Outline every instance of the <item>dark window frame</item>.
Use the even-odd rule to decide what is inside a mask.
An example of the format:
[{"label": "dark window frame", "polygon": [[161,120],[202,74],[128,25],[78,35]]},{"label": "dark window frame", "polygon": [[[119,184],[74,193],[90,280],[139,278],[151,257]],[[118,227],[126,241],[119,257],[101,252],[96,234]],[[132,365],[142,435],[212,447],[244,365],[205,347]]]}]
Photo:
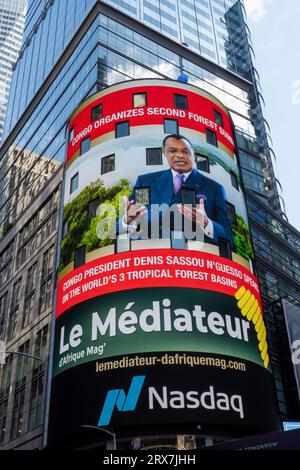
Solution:
[{"label": "dark window frame", "polygon": [[25,403],[26,405],[25,396],[25,384],[17,389],[16,387],[13,398],[12,421],[12,426],[10,432],[10,438],[13,439],[17,437],[26,432],[26,419],[24,419],[25,415]]},{"label": "dark window frame", "polygon": [[[103,103],[98,103],[98,104],[94,106],[91,110],[91,122],[93,122],[97,120],[97,119],[101,119],[103,114]],[[97,108],[100,108],[100,116],[95,117],[93,116],[94,112]]]},{"label": "dark window frame", "polygon": [[[70,182],[70,194],[71,194],[77,190],[79,185],[79,172],[76,173],[76,174],[71,177]],[[72,183],[75,179],[77,176],[77,186],[76,188],[72,190]]]},{"label": "dark window frame", "polygon": [[[147,106],[147,92],[141,92],[137,93],[133,93],[132,96],[132,107],[135,108],[142,108]],[[140,106],[135,105],[134,102],[134,97],[139,95],[144,95],[145,97],[145,104]]]},{"label": "dark window frame", "polygon": [[227,259],[232,260],[232,256],[230,244],[229,240],[221,238],[218,238],[218,242],[219,248],[220,257],[226,258]]},{"label": "dark window frame", "polygon": [[[90,220],[96,216],[97,208],[99,207],[100,203],[100,198],[98,197],[93,199],[88,202],[88,220]],[[95,206],[96,204],[96,208],[95,210]]]},{"label": "dark window frame", "polygon": [[[196,153],[195,156],[195,160],[196,166],[199,171],[203,171],[207,173],[210,173],[210,167],[209,160],[207,156],[199,153]],[[205,166],[207,166],[207,170],[199,169],[197,163],[198,165],[198,162],[197,157],[201,157],[201,158],[205,159],[207,165]]]},{"label": "dark window frame", "polygon": [[[181,109],[188,110],[188,100],[187,96],[183,94],[175,93],[174,96],[174,107],[177,109]],[[176,99],[178,98],[183,98],[185,103],[185,105],[184,107],[180,106],[179,107],[177,102],[176,104]]]},{"label": "dark window frame", "polygon": [[[235,206],[231,203],[227,201],[226,202],[226,209],[227,219],[232,223],[236,223],[237,221],[236,215],[236,211]],[[233,219],[232,220],[229,216],[228,218],[228,210],[232,210],[234,215]]]},{"label": "dark window frame", "polygon": [[238,178],[237,174],[232,171],[230,171],[231,183],[234,189],[235,188],[238,192],[239,190],[239,185]]},{"label": "dark window frame", "polygon": [[43,399],[45,387],[45,376],[44,372],[40,373],[40,374],[33,376],[31,384],[30,397],[29,407],[28,428],[29,431],[32,431],[42,424],[43,414]]},{"label": "dark window frame", "polygon": [[[90,150],[90,146],[91,140],[90,136],[87,137],[80,142],[80,156],[85,154],[86,153]],[[84,151],[84,152],[82,151],[83,143],[88,141],[89,143],[88,150]]]},{"label": "dark window frame", "polygon": [[[146,164],[147,166],[158,165],[162,165],[163,163],[162,152],[162,148],[160,147],[148,147],[150,148],[146,148]],[[154,151],[155,150],[159,151],[159,163],[150,163],[151,156],[149,155],[150,151]]]},{"label": "dark window frame", "polygon": [[[78,268],[82,266],[86,263],[86,245],[82,245],[75,250],[74,257],[74,269]],[[77,259],[83,254],[84,254],[84,262],[82,262],[82,260]]]},{"label": "dark window frame", "polygon": [[[115,171],[115,154],[111,154],[101,158],[101,175],[109,173],[113,171]],[[114,157],[114,168],[108,171],[104,171],[104,164],[106,160],[107,159],[112,157]]]},{"label": "dark window frame", "polygon": [[[179,130],[178,119],[176,119],[164,118],[164,133],[167,134],[179,134]],[[176,123],[176,132],[168,132],[166,129],[166,125],[167,121],[169,122],[171,121]]]},{"label": "dark window frame", "polygon": [[[125,137],[130,135],[130,121],[128,120],[124,120],[126,121],[122,121],[118,123],[116,123],[115,128],[115,138],[120,138]],[[118,135],[118,128],[120,127],[117,127],[123,124],[127,124],[128,126],[128,133],[125,135],[118,136],[117,133]]]},{"label": "dark window frame", "polygon": [[[74,126],[72,126],[72,127],[69,131],[68,139],[68,143],[70,144],[74,137]],[[72,138],[71,136],[72,134]]]},{"label": "dark window frame", "polygon": [[[215,108],[213,109],[214,113],[214,122],[218,124],[219,126],[223,128],[224,127],[223,118],[222,114],[217,110]],[[220,119],[221,122],[219,122],[219,117]]]},{"label": "dark window frame", "polygon": [[[216,132],[208,128],[205,128],[206,138],[206,142],[211,145],[216,146],[214,147],[218,148],[218,143],[217,136]],[[210,141],[208,136],[214,136],[215,140],[213,144],[211,141]]]}]

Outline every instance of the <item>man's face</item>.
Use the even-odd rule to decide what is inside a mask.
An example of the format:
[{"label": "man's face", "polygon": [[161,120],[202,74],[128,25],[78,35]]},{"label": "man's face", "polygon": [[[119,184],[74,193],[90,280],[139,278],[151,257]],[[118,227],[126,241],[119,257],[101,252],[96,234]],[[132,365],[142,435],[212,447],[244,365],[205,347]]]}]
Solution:
[{"label": "man's face", "polygon": [[164,152],[167,159],[169,165],[172,169],[178,173],[186,173],[192,171],[194,154],[193,149],[189,143],[189,142],[184,139],[178,139],[171,137],[166,140],[165,145]]}]

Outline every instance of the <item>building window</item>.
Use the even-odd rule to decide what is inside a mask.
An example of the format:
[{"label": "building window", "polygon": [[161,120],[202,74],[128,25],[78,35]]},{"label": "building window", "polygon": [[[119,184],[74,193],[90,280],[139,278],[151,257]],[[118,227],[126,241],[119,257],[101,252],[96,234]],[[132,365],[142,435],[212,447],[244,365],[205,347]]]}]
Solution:
[{"label": "building window", "polygon": [[17,306],[19,304],[21,296],[20,295],[22,281],[22,277],[20,277],[14,284],[13,286],[11,304],[11,308],[13,308]]},{"label": "building window", "polygon": [[177,108],[184,109],[188,109],[188,104],[186,95],[174,94],[174,107]]},{"label": "building window", "polygon": [[36,369],[41,367],[47,356],[47,352],[48,348],[47,349],[48,339],[48,327],[47,325],[37,332],[35,339],[34,353],[35,357],[39,358],[39,360],[36,359],[34,365],[34,369],[36,372]]},{"label": "building window", "polygon": [[67,236],[68,232],[68,220],[67,220],[63,222],[62,233],[62,238],[65,238]]},{"label": "building window", "polygon": [[0,377],[0,400],[4,397],[8,394],[9,394],[11,384],[12,368],[13,359],[13,355],[12,354],[8,356],[7,356],[5,364],[2,365],[2,369]]},{"label": "building window", "polygon": [[6,292],[1,296],[0,301],[0,338],[2,338],[4,337],[5,327],[5,320],[7,311],[8,303],[8,292]]},{"label": "building window", "polygon": [[25,386],[15,392],[14,396],[13,409],[12,418],[11,439],[14,439],[25,431],[24,407],[25,401]]},{"label": "building window", "polygon": [[225,239],[219,238],[218,240],[219,248],[219,252],[221,257],[229,259],[232,259],[231,251],[230,247],[230,243],[229,241]]},{"label": "building window", "polygon": [[7,419],[7,415],[8,401],[7,399],[1,402],[0,403],[0,442],[3,442],[4,440],[6,427]]},{"label": "building window", "polygon": [[35,294],[34,292],[28,296],[25,300],[24,306],[23,321],[22,327],[24,328],[27,326],[34,316],[33,314],[35,306]]},{"label": "building window", "polygon": [[90,149],[90,137],[88,137],[81,141],[80,146],[80,155],[82,155],[89,151]]},{"label": "building window", "polygon": [[72,127],[69,131],[68,143],[69,143],[73,140],[74,136],[74,127]]},{"label": "building window", "polygon": [[39,310],[39,314],[41,314],[45,311],[51,306],[52,302],[52,292],[53,278],[51,277],[45,281],[42,282],[40,290]]},{"label": "building window", "polygon": [[33,379],[32,383],[30,400],[29,419],[29,431],[34,429],[42,424],[43,412],[43,407],[44,385],[44,374],[43,374]]},{"label": "building window", "polygon": [[25,297],[28,295],[35,289],[36,281],[37,267],[37,263],[36,263],[30,267],[27,271],[27,275],[25,293]]},{"label": "building window", "polygon": [[20,321],[20,317],[19,306],[16,306],[12,312],[11,310],[8,321],[7,335],[7,339],[10,340],[13,338],[19,329]]},{"label": "building window", "polygon": [[198,154],[196,154],[195,158],[196,162],[196,166],[198,170],[209,173],[210,171],[209,162],[208,157]]},{"label": "building window", "polygon": [[70,185],[70,194],[71,194],[76,190],[78,189],[79,179],[79,173],[77,173],[71,178]]},{"label": "building window", "polygon": [[20,353],[17,358],[16,380],[16,385],[17,387],[21,385],[25,384],[26,378],[28,374],[29,364],[29,360],[31,360],[28,356],[29,352],[29,348],[30,344],[29,339],[27,342],[21,345],[19,349],[19,353]]},{"label": "building window", "polygon": [[137,94],[133,94],[133,106],[134,108],[139,107],[143,107],[147,105],[147,94],[145,93],[135,93]]},{"label": "building window", "polygon": [[101,103],[96,106],[92,108],[91,115],[91,121],[94,122],[96,120],[101,118],[102,117],[102,113],[103,107],[102,103]]},{"label": "building window", "polygon": [[258,275],[256,270],[256,266],[254,260],[250,257],[249,259],[251,271],[255,278],[256,277],[257,279]]},{"label": "building window", "polygon": [[85,264],[86,252],[86,246],[84,245],[75,250],[74,269],[80,267]]},{"label": "building window", "polygon": [[167,134],[178,134],[178,121],[174,119],[164,119],[164,133]]},{"label": "building window", "polygon": [[54,245],[53,245],[43,254],[42,265],[42,281],[48,278],[52,273],[54,261]]},{"label": "building window", "polygon": [[113,154],[102,158],[101,161],[101,174],[105,174],[115,170],[115,155]]},{"label": "building window", "polygon": [[162,149],[160,148],[147,148],[146,151],[146,164],[149,165],[162,165]]},{"label": "building window", "polygon": [[11,311],[8,319],[7,338],[9,340],[13,338],[19,329],[20,325],[20,320],[21,320],[19,307],[20,297],[22,278],[18,278],[20,279],[13,285],[12,293],[11,306]]},{"label": "building window", "polygon": [[97,214],[97,210],[99,206],[100,202],[100,199],[98,198],[96,198],[91,201],[89,201],[88,206],[88,219],[90,220],[96,216]]},{"label": "building window", "polygon": [[237,176],[234,172],[230,171],[231,181],[233,187],[239,191],[238,177]]},{"label": "building window", "polygon": [[115,132],[115,137],[117,138],[124,137],[130,135],[130,128],[129,121],[125,121],[117,124],[116,123]]},{"label": "building window", "polygon": [[217,138],[216,133],[213,131],[209,129],[206,129],[206,139],[207,143],[208,143],[216,147],[218,147]]},{"label": "building window", "polygon": [[236,223],[236,215],[235,206],[232,204],[228,202],[226,202],[226,211],[228,220],[233,224],[234,223]]},{"label": "building window", "polygon": [[215,109],[214,110],[214,119],[215,123],[216,123],[221,127],[223,127],[223,118],[221,113]]}]

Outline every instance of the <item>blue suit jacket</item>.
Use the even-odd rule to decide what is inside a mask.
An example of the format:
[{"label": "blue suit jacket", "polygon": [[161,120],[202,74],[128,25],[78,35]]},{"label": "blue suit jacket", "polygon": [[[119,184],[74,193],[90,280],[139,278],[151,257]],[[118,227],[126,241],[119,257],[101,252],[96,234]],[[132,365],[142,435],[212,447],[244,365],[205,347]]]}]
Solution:
[{"label": "blue suit jacket", "polygon": [[[207,242],[218,243],[219,238],[227,239],[233,246],[233,239],[231,225],[227,217],[226,208],[226,199],[224,189],[222,185],[207,177],[194,168],[184,184],[184,187],[196,190],[197,204],[201,196],[203,196],[206,213],[208,218],[212,220],[214,228],[214,239],[205,237]],[[180,191],[174,195],[173,186],[173,179],[171,169],[158,172],[150,173],[138,176],[132,193],[129,198],[130,200],[134,199],[134,189],[138,187],[150,187],[150,194],[151,204],[166,204],[170,206],[181,202],[181,196]]]}]

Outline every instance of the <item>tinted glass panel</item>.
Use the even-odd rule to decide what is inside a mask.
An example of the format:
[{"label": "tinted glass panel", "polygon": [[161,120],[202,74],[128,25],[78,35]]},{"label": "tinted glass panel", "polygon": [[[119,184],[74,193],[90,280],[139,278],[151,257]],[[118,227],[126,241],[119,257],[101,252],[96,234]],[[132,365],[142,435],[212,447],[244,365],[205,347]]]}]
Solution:
[{"label": "tinted glass panel", "polygon": [[164,133],[169,134],[178,134],[178,122],[177,120],[169,119],[164,119]]},{"label": "tinted glass panel", "polygon": [[219,238],[218,240],[219,242],[219,246],[220,256],[229,259],[231,259],[231,255],[230,244],[228,240],[223,239]]},{"label": "tinted glass panel", "polygon": [[206,129],[206,137],[207,143],[211,144],[212,145],[217,147],[218,146],[217,141],[217,137],[215,132],[209,129]]},{"label": "tinted glass panel", "polygon": [[69,135],[69,143],[73,140],[74,136],[74,128],[73,126],[70,130]]},{"label": "tinted glass panel", "polygon": [[90,147],[90,137],[85,138],[87,139],[82,140],[81,144],[80,145],[80,155],[82,155],[87,152],[89,151]]},{"label": "tinted glass panel", "polygon": [[89,202],[88,207],[88,218],[91,219],[97,215],[97,210],[99,206],[100,203],[99,198],[97,198]]},{"label": "tinted glass panel", "polygon": [[79,173],[77,173],[71,178],[70,187],[70,194],[74,192],[78,187],[79,179]]},{"label": "tinted glass panel", "polygon": [[103,157],[101,161],[101,174],[104,174],[115,170],[115,155],[108,155],[110,156]]},{"label": "tinted glass panel", "polygon": [[81,246],[75,251],[75,255],[74,266],[75,269],[85,264],[85,260],[86,248],[85,246]]},{"label": "tinted glass panel", "polygon": [[236,221],[236,213],[234,205],[228,202],[226,202],[226,208],[227,216],[228,220],[232,223],[235,223]]},{"label": "tinted glass panel", "polygon": [[124,137],[129,135],[129,123],[130,122],[127,121],[123,122],[116,124],[116,138]]},{"label": "tinted glass panel", "polygon": [[216,123],[222,127],[223,127],[223,121],[221,113],[220,113],[216,110],[214,110],[214,119]]},{"label": "tinted glass panel", "polygon": [[209,169],[209,162],[207,157],[202,155],[196,154],[196,163],[197,169],[201,171],[207,172],[211,171]]},{"label": "tinted glass panel", "polygon": [[235,189],[239,190],[239,188],[238,179],[236,174],[232,172],[230,172],[232,185]]},{"label": "tinted glass panel", "polygon": [[174,106],[177,108],[183,109],[187,109],[188,108],[187,97],[183,95],[175,94],[174,97]]},{"label": "tinted glass panel", "polygon": [[161,148],[149,148],[147,149],[146,150],[146,164],[149,165],[162,165],[162,152]]},{"label": "tinted glass panel", "polygon": [[100,104],[92,108],[92,112],[91,117],[92,122],[96,120],[101,118],[102,116],[102,104]]}]

